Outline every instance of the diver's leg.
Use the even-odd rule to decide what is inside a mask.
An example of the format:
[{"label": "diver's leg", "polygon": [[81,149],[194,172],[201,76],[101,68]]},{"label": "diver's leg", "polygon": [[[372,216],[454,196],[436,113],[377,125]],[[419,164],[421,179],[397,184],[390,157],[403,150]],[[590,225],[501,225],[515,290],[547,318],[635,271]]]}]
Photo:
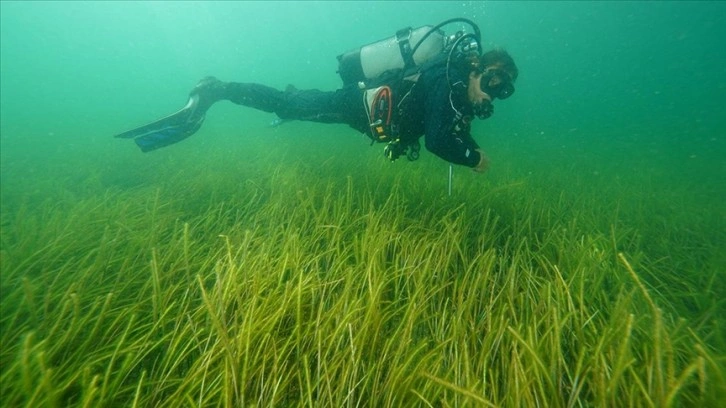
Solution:
[{"label": "diver's leg", "polygon": [[259,84],[251,83],[239,83],[232,82],[228,83],[224,83],[224,98],[236,104],[245,106],[271,113],[275,113],[283,109],[286,103],[285,93],[274,88]]},{"label": "diver's leg", "polygon": [[367,119],[363,105],[361,91],[354,85],[331,92],[320,91],[316,89],[306,90],[298,90],[290,86],[284,91],[260,84],[252,83],[222,82],[211,76],[202,80],[190,94],[199,94],[200,106],[199,111],[204,112],[215,102],[221,100],[228,100],[236,104],[276,114],[282,119],[289,120],[299,120],[326,123],[338,123],[347,124],[362,131],[367,131]]},{"label": "diver's leg", "polygon": [[357,125],[361,120],[365,121],[365,112],[363,107],[361,91],[357,88],[344,88],[331,92],[327,92],[314,89],[308,90],[298,90],[290,87],[285,92],[285,103],[276,113],[283,119],[294,119],[326,123],[337,123],[348,124],[352,126]]},{"label": "diver's leg", "polygon": [[200,110],[206,111],[213,103],[222,100],[228,100],[236,104],[245,106],[271,113],[283,113],[283,115],[289,111],[290,100],[290,94],[261,84],[251,83],[222,82],[213,77],[207,77],[200,81],[190,93],[192,95],[198,94],[200,102]]},{"label": "diver's leg", "polygon": [[355,89],[343,89],[332,92],[327,92],[314,89],[308,90],[298,90],[290,85],[284,92],[271,87],[254,83],[221,82],[217,80],[211,81],[206,77],[191,93],[200,93],[200,105],[205,105],[204,111],[213,103],[219,100],[228,100],[236,104],[276,114],[282,119],[311,121],[326,123],[347,123],[356,122],[365,117],[359,90]]},{"label": "diver's leg", "polygon": [[277,114],[282,119],[287,119],[334,123],[343,121],[340,105],[336,103],[336,93],[317,90],[298,90],[290,87],[284,92],[267,86],[251,83],[232,83],[225,84],[226,98],[234,103]]}]

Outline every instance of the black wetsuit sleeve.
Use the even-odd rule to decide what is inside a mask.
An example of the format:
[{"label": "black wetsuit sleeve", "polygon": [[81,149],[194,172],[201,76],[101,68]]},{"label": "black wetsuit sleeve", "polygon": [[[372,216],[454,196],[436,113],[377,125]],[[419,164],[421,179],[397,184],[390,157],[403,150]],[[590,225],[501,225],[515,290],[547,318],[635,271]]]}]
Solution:
[{"label": "black wetsuit sleeve", "polygon": [[475,167],[480,162],[480,154],[476,151],[479,147],[470,135],[470,119],[461,118],[452,106],[450,98],[450,89],[445,77],[440,76],[427,85],[424,107],[425,114],[424,119],[425,143],[426,148],[439,157],[452,163],[471,167]]}]

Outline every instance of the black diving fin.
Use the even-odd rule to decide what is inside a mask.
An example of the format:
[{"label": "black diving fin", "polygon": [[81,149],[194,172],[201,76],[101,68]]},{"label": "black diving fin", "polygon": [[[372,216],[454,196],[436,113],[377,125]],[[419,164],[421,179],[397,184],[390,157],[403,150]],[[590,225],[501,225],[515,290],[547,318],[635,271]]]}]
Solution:
[{"label": "black diving fin", "polygon": [[113,136],[120,138],[133,139],[143,152],[147,152],[179,142],[194,134],[201,126],[204,121],[207,109],[219,98],[211,92],[217,84],[222,84],[215,77],[206,77],[192,91],[186,105],[178,111],[158,120]]}]

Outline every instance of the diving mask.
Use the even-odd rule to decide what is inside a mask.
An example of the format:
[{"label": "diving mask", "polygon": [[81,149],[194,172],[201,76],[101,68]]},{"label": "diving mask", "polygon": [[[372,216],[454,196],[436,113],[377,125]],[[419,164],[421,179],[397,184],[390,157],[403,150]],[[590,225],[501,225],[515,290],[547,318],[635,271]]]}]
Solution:
[{"label": "diving mask", "polygon": [[510,75],[505,71],[501,69],[489,69],[485,70],[480,81],[480,88],[492,98],[505,99],[509,97],[514,93],[515,89],[512,83]]}]

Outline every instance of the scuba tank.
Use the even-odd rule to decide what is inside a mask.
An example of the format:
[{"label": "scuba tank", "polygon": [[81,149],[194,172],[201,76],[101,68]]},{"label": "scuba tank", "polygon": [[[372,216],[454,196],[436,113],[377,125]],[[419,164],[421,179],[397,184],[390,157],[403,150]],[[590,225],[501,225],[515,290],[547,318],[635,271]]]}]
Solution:
[{"label": "scuba tank", "polygon": [[[463,18],[452,18],[434,26],[427,25],[414,29],[407,27],[397,31],[396,35],[349,51],[337,56],[339,64],[338,72],[345,85],[362,83],[381,77],[384,73],[403,72],[423,64],[456,48],[461,40],[468,39],[475,44],[478,52],[480,52],[481,35],[478,26],[470,20]],[[456,34],[447,37],[441,27],[455,22],[461,22],[467,24],[473,29],[473,33],[465,34],[461,31]]]},{"label": "scuba tank", "polygon": [[[352,50],[338,56],[339,66],[338,71],[345,85],[374,79],[386,72],[403,69],[419,65],[444,51],[445,40],[444,33],[432,26],[424,26],[414,29],[410,27],[399,30],[395,36]],[[411,48],[417,45],[419,49],[414,56]]]}]

